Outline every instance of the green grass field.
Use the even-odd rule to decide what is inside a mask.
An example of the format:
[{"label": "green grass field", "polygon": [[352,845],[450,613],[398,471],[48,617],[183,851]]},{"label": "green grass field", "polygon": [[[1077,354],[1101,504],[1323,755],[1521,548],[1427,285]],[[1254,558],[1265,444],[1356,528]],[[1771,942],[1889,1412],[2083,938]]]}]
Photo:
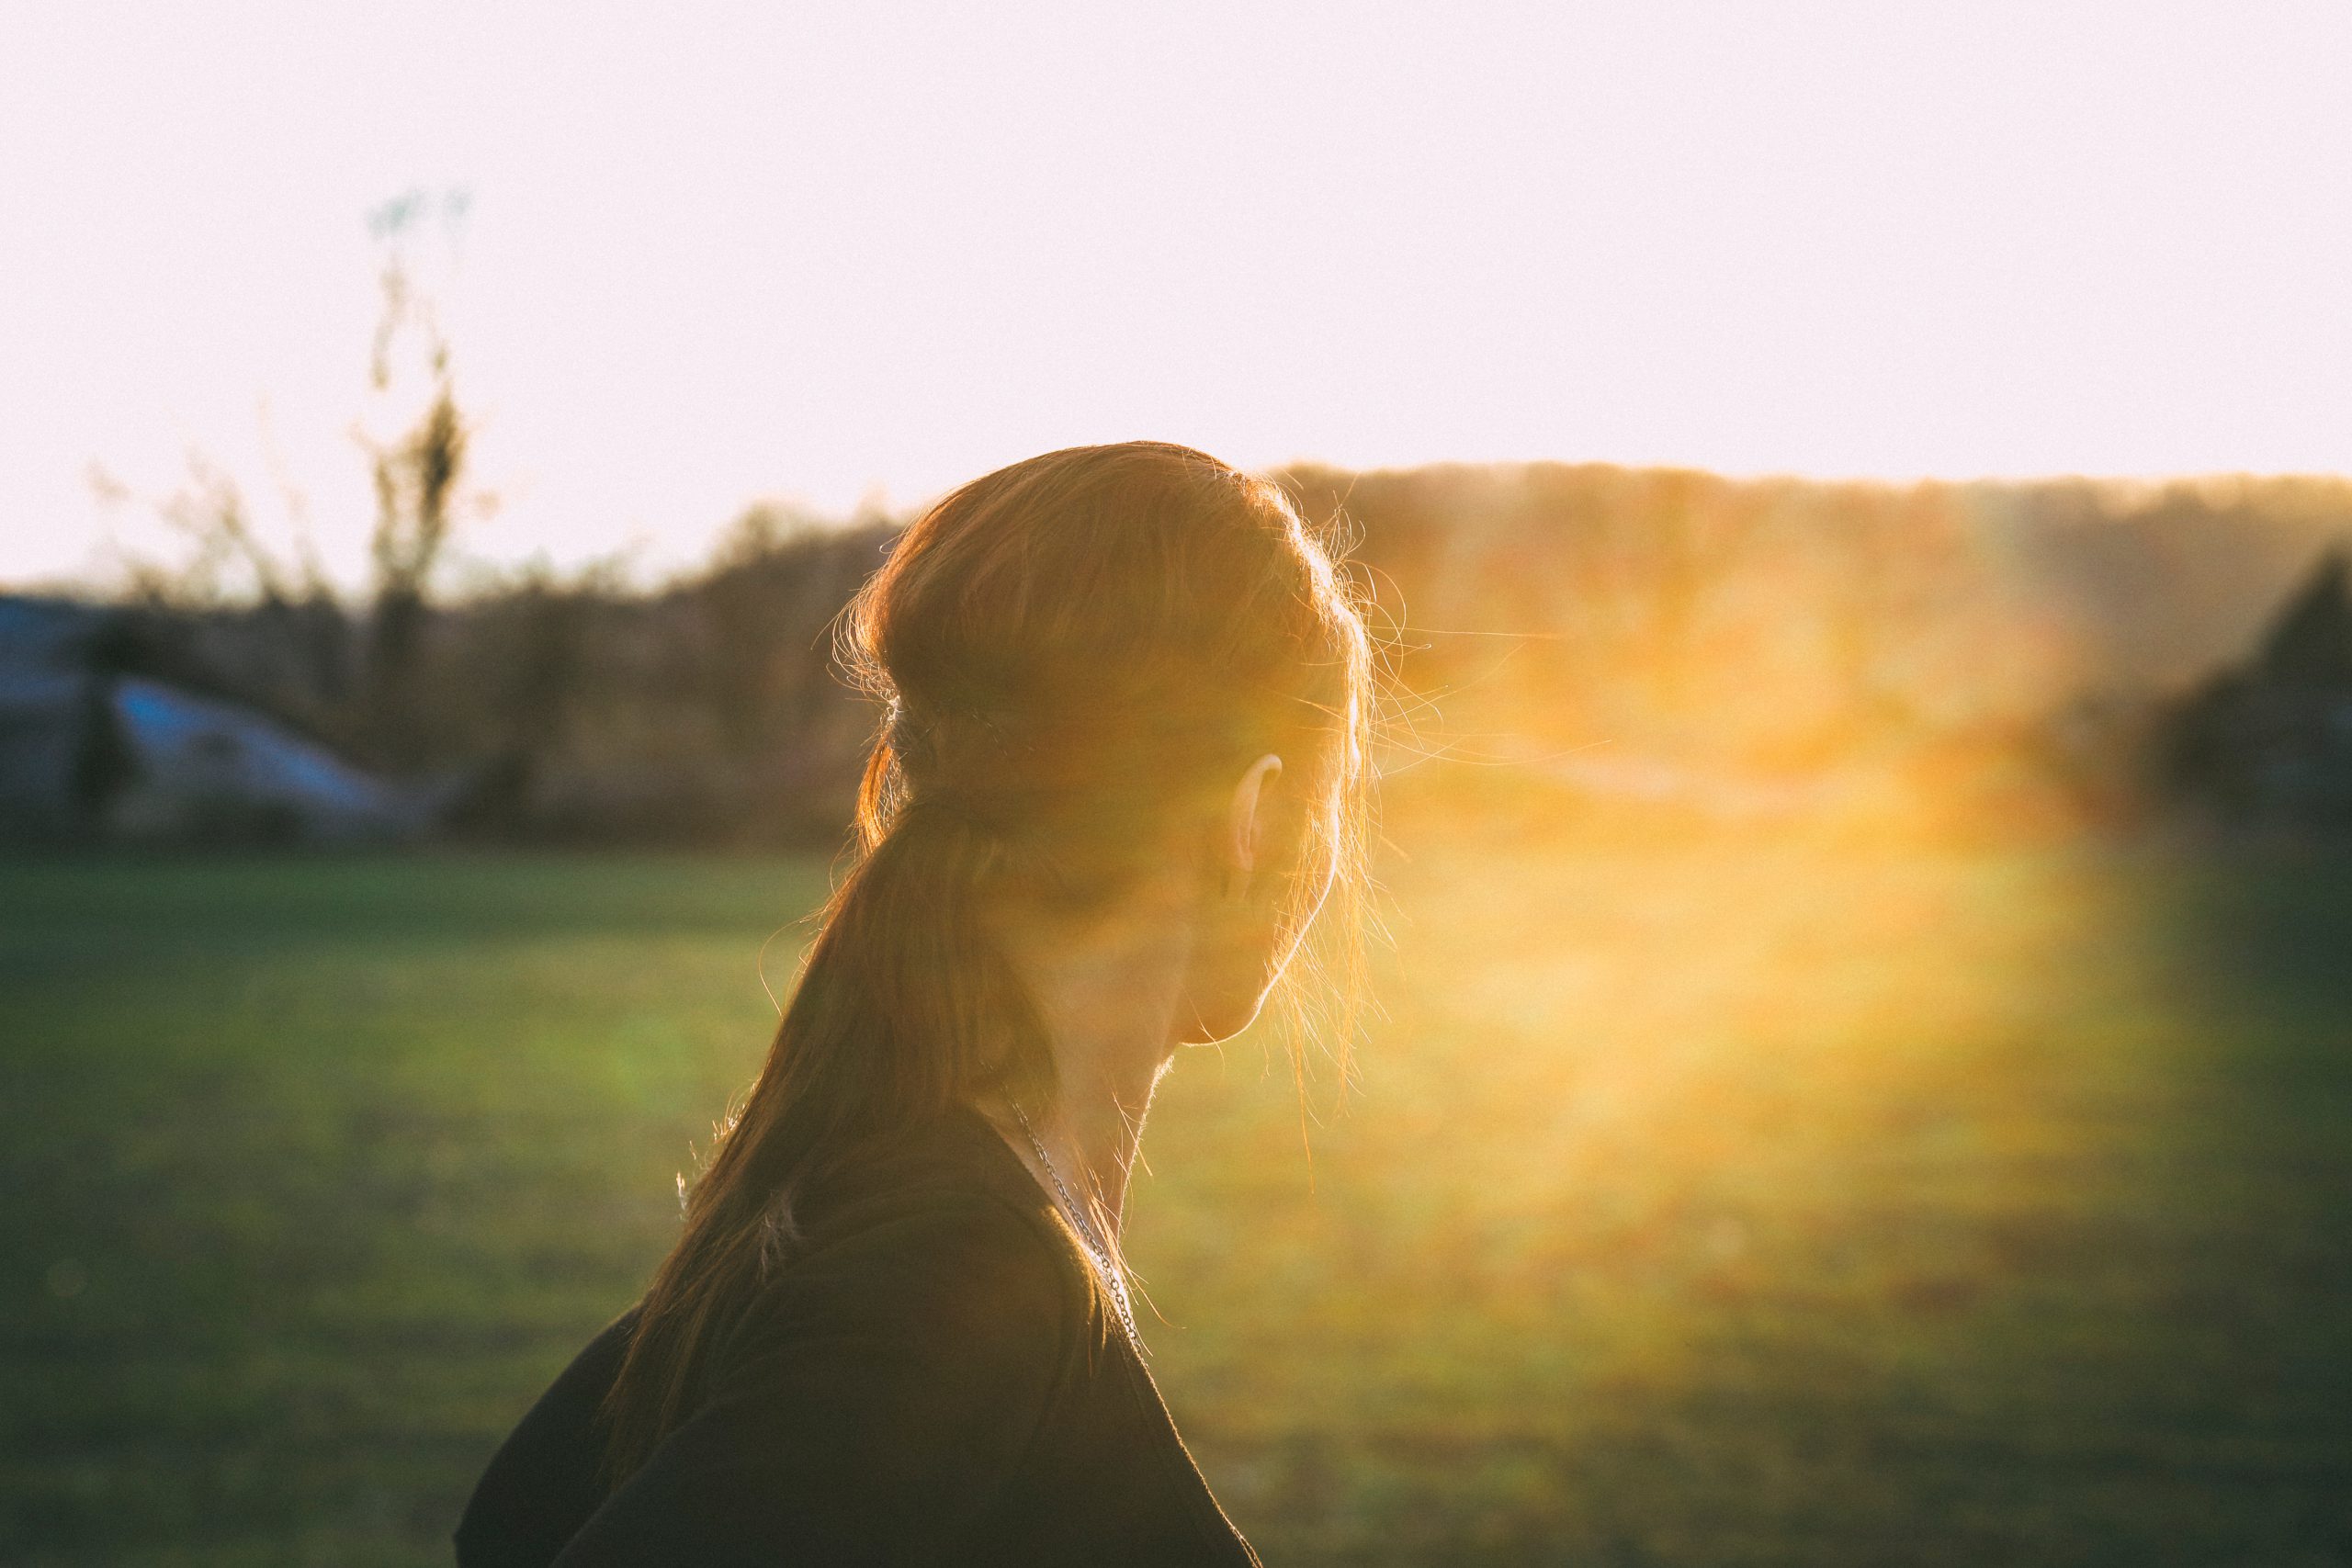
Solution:
[{"label": "green grass field", "polygon": [[[1159,1377],[1211,1479],[1271,1563],[2332,1563],[2352,1562],[2352,861],[2077,850],[1968,854],[1777,844],[1635,849],[1464,840],[1390,870],[1393,942],[1345,1107],[1317,1077],[1308,1156],[1287,1065],[1249,1041],[1182,1063],[1155,1119],[1129,1241],[1161,1321],[1147,1321]],[[12,1563],[438,1562],[463,1493],[505,1427],[589,1333],[629,1301],[674,1221],[673,1177],[765,1044],[760,947],[820,892],[822,867],[786,861],[435,859],[28,863],[1,866],[0,1560]],[[768,948],[770,979],[790,973],[790,932]]]}]

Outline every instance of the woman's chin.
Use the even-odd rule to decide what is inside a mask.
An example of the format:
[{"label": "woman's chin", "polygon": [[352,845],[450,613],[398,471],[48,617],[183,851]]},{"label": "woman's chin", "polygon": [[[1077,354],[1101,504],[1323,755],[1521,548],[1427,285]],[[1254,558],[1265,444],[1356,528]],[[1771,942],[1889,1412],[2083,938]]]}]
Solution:
[{"label": "woman's chin", "polygon": [[1193,1035],[1181,1043],[1186,1045],[1206,1046],[1225,1043],[1245,1032],[1262,1012],[1265,998],[1262,994],[1246,1005],[1203,1014],[1197,1019]]}]

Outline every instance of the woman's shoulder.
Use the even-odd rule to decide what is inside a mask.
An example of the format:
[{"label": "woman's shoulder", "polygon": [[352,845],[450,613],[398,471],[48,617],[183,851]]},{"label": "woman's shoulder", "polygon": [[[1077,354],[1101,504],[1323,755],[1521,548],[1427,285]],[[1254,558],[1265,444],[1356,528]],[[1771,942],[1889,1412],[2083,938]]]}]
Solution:
[{"label": "woman's shoulder", "polygon": [[746,1313],[728,1359],[754,1354],[781,1337],[832,1332],[960,1348],[962,1353],[1045,1356],[1069,1346],[1092,1307],[1091,1278],[1046,1197],[991,1129],[976,1117],[924,1126],[863,1147],[834,1168],[795,1209],[780,1254]]},{"label": "woman's shoulder", "polygon": [[862,1204],[938,1201],[985,1196],[1019,1213],[1046,1219],[1052,1213],[1051,1201],[995,1129],[974,1111],[959,1110],[946,1115],[905,1125],[858,1142],[830,1164],[810,1194],[820,1214],[853,1210]]},{"label": "woman's shoulder", "polygon": [[994,1130],[975,1113],[965,1111],[899,1130],[855,1146],[815,1180],[792,1206],[790,1252],[797,1262],[836,1248],[865,1249],[893,1239],[968,1235],[973,1244],[1004,1251],[1035,1266],[1063,1262],[1063,1229],[1053,1203]]}]

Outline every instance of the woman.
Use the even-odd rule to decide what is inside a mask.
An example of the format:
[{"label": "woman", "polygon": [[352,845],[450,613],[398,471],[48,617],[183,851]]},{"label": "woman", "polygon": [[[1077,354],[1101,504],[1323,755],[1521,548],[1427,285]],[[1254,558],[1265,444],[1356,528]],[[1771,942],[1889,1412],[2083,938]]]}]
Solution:
[{"label": "woman", "polygon": [[1211,1564],[1255,1562],[1191,1462],[1144,1368],[1119,1252],[1119,1216],[1151,1091],[1181,1044],[1227,1039],[1256,1016],[1328,896],[1358,888],[1370,659],[1363,618],[1328,555],[1279,491],[1191,449],[1143,443],[1054,452],[956,491],[911,527],[847,613],[844,660],[890,716],[868,763],[856,818],[861,853],[828,906],[762,1074],[689,1196],[682,1235],[639,1304],[594,1341],[525,1418],[484,1474],[457,1534],[465,1566],[794,1563]]}]

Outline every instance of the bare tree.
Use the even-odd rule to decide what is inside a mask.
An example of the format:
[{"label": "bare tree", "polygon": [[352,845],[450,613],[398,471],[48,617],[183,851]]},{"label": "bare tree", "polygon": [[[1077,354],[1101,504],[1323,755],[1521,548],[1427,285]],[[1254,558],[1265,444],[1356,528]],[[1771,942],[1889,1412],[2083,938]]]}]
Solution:
[{"label": "bare tree", "polygon": [[[385,761],[411,765],[422,760],[425,727],[415,692],[429,614],[432,580],[447,549],[459,509],[472,430],[456,398],[450,352],[431,293],[417,284],[404,241],[433,206],[419,193],[410,193],[379,209],[370,221],[387,254],[380,278],[383,300],[371,358],[371,382],[380,393],[393,383],[395,352],[405,340],[420,346],[430,391],[424,412],[405,433],[385,444],[360,437],[369,453],[378,514],[370,545],[374,578],[367,665],[369,747]],[[439,204],[444,221],[455,226],[465,214],[462,193],[450,193]]]}]

